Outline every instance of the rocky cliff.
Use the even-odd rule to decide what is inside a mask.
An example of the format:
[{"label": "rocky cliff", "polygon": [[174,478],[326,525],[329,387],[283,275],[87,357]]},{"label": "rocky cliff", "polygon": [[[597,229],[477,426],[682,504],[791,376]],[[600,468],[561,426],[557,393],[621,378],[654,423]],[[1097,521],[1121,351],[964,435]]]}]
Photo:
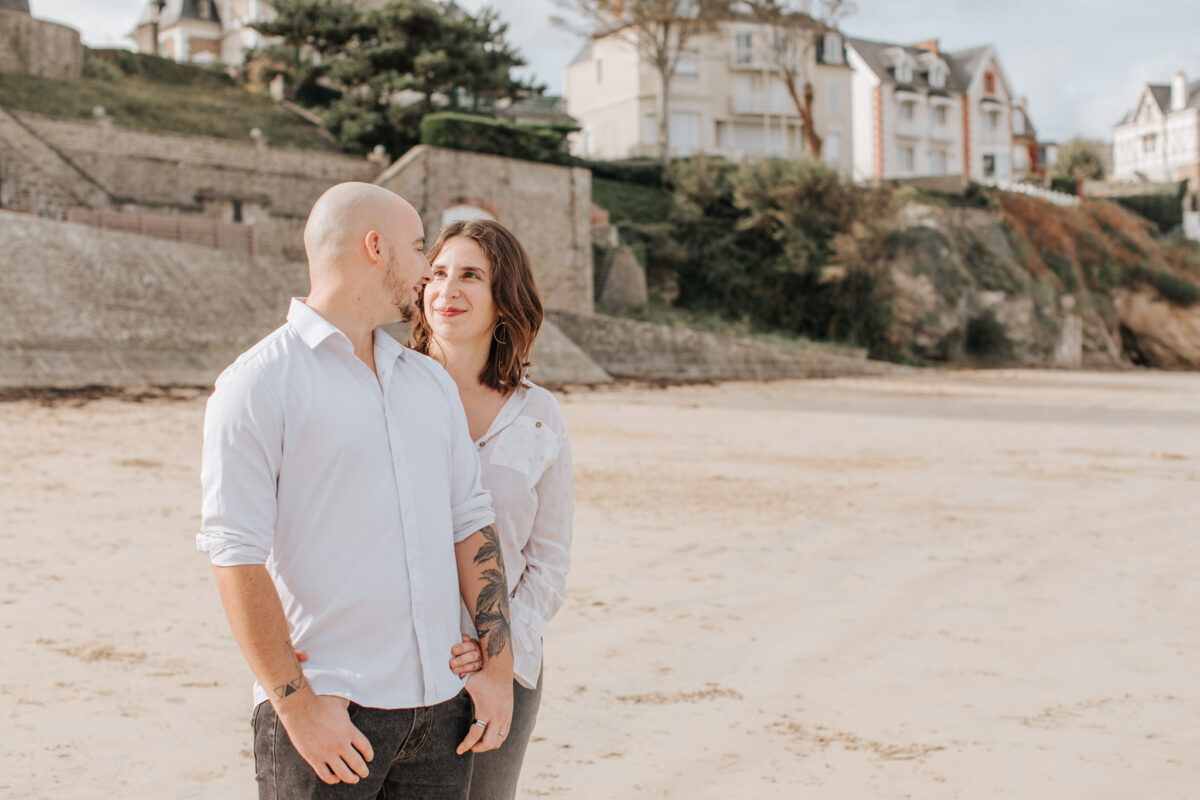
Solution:
[{"label": "rocky cliff", "polygon": [[880,283],[885,324],[874,349],[891,358],[926,362],[963,361],[1061,367],[1117,368],[1136,364],[1168,369],[1200,369],[1200,246],[1193,242],[1156,239],[1148,222],[1112,203],[1086,201],[1077,207],[1062,207],[1022,195],[999,192],[984,197],[975,207],[958,206],[914,193],[899,207],[892,227],[856,234],[840,244],[835,280],[856,269],[871,269]]}]

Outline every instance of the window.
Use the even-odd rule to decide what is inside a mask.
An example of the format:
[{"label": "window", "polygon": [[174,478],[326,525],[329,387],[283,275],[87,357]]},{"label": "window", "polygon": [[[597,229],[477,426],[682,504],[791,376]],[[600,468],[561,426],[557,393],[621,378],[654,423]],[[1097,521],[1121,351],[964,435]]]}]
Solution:
[{"label": "window", "polygon": [[901,83],[911,83],[912,77],[911,66],[905,61],[900,61],[895,68],[895,76],[897,81]]},{"label": "window", "polygon": [[676,67],[676,74],[682,76],[699,76],[699,62],[696,52],[686,51],[681,53]]},{"label": "window", "polygon": [[984,128],[989,132],[997,132],[1000,128],[1000,111],[996,110],[987,110],[984,115]]},{"label": "window", "polygon": [[840,80],[836,79],[829,79],[826,84],[828,96],[828,109],[830,114],[836,115],[842,113],[842,85]]},{"label": "window", "polygon": [[940,104],[934,107],[934,122],[936,127],[941,128],[947,127],[948,119],[948,107],[944,105]]},{"label": "window", "polygon": [[946,173],[946,167],[947,159],[945,150],[929,150],[930,175],[942,175]]},{"label": "window", "polygon": [[825,63],[832,64],[839,64],[843,63],[841,38],[836,34],[829,33],[824,36],[823,47],[823,59]]},{"label": "window", "polygon": [[994,178],[996,173],[996,160],[994,155],[983,155],[983,170],[985,178]]},{"label": "window", "polygon": [[744,113],[751,112],[754,107],[754,98],[753,81],[750,75],[735,75],[733,82],[733,104],[735,113]]},{"label": "window", "polygon": [[909,173],[913,172],[914,166],[914,148],[911,146],[902,146],[898,146],[897,154],[898,170],[903,173]]},{"label": "window", "polygon": [[700,114],[696,112],[672,112],[669,117],[669,127],[668,140],[672,149],[680,155],[690,155],[700,147]]},{"label": "window", "polygon": [[1154,153],[1157,149],[1157,135],[1153,132],[1142,137],[1143,151],[1145,153]]},{"label": "window", "polygon": [[945,75],[940,64],[934,64],[929,71],[928,80],[929,84],[932,88],[939,89],[943,88],[945,84]]},{"label": "window", "polygon": [[983,90],[985,94],[990,95],[995,94],[995,74],[989,71],[983,76]]},{"label": "window", "polygon": [[735,64],[741,65],[750,64],[752,60],[752,38],[750,32],[738,32],[735,38]]},{"label": "window", "polygon": [[642,134],[642,140],[643,144],[652,145],[658,143],[658,130],[657,115],[653,113],[646,113],[643,119]]},{"label": "window", "polygon": [[198,0],[198,12],[200,19],[207,20],[212,18],[212,9],[211,0]]},{"label": "window", "polygon": [[772,78],[770,85],[770,112],[779,114],[796,113],[795,106],[788,91],[785,83],[779,78]]},{"label": "window", "polygon": [[902,101],[900,105],[900,119],[905,122],[910,122],[914,121],[916,113],[916,105],[915,101]]},{"label": "window", "polygon": [[827,163],[836,164],[840,159],[840,141],[841,137],[839,133],[828,133],[825,138],[822,150],[822,157]]},{"label": "window", "polygon": [[602,83],[603,77],[603,60],[598,58],[595,62],[595,78],[597,84]]}]

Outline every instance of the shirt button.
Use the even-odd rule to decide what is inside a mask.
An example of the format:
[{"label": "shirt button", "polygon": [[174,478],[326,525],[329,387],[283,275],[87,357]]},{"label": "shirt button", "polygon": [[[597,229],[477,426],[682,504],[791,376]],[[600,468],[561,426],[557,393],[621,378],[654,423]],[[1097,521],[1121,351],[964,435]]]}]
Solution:
[{"label": "shirt button", "polygon": [[542,427],[542,423],[541,421],[537,421],[535,424],[535,427],[538,428]]},{"label": "shirt button", "polygon": [[484,447],[484,441],[480,441],[479,443],[479,447],[481,448]]}]

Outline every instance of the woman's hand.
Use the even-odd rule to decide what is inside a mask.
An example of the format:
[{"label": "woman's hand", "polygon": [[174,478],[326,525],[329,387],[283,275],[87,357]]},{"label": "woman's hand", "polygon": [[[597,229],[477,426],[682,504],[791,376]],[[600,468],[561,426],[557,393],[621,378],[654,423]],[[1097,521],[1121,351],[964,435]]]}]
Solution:
[{"label": "woman's hand", "polygon": [[479,642],[464,634],[461,643],[452,647],[452,657],[449,663],[451,669],[461,678],[471,673],[477,672],[482,667],[482,660]]}]

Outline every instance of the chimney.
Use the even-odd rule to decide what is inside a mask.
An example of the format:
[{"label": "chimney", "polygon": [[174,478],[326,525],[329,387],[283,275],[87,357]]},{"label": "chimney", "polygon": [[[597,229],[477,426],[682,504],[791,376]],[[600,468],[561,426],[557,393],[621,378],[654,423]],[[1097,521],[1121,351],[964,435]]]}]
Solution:
[{"label": "chimney", "polygon": [[1177,71],[1173,78],[1171,89],[1170,109],[1173,111],[1183,110],[1187,105],[1187,83],[1185,74],[1181,71]]},{"label": "chimney", "polygon": [[927,40],[910,45],[915,48],[930,51],[936,55],[940,55],[939,39],[935,39]]}]

